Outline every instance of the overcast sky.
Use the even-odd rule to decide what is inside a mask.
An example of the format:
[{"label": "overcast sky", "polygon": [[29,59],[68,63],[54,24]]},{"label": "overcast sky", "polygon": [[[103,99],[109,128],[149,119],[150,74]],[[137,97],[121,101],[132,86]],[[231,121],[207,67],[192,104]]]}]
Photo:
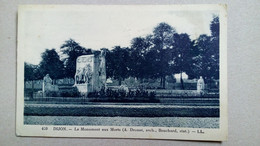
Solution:
[{"label": "overcast sky", "polygon": [[55,48],[58,53],[60,51],[60,47],[67,39],[72,38],[82,46],[86,48],[91,48],[97,50],[104,47],[110,49],[117,45],[124,47],[130,46],[130,42],[134,37],[145,36],[152,33],[154,27],[161,22],[166,22],[176,29],[177,33],[185,33],[189,34],[191,39],[196,39],[201,34],[205,34],[210,35],[210,31],[209,26],[213,16],[217,11],[204,11],[200,10],[192,11],[182,11],[169,7],[151,7],[133,6],[129,7],[115,6],[111,7],[105,6],[93,6],[91,7],[86,7],[78,9],[66,9],[62,8],[58,9],[53,8],[45,9],[34,9],[25,12],[22,19],[24,25],[20,26],[25,37],[23,40],[23,44],[25,49],[24,55],[25,61],[34,64],[38,64],[41,59],[41,54],[46,49],[50,49]]}]

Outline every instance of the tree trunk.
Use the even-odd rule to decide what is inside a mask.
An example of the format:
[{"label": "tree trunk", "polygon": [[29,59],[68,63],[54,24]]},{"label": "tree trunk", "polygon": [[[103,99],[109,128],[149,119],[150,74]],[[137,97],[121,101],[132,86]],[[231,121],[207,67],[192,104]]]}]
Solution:
[{"label": "tree trunk", "polygon": [[166,79],[165,81],[165,76],[162,77],[163,80],[162,84],[163,82],[163,89],[165,89],[165,85]]}]

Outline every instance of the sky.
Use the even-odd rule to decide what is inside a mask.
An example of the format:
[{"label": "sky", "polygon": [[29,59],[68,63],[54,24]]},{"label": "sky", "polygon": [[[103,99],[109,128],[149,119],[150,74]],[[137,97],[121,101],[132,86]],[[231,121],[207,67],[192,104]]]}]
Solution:
[{"label": "sky", "polygon": [[82,47],[98,50],[101,48],[106,48],[111,49],[115,46],[119,45],[122,47],[126,47],[130,46],[131,40],[136,37],[152,34],[154,28],[161,22],[165,22],[172,26],[179,33],[185,33],[189,34],[191,39],[196,39],[199,35],[204,34],[210,35],[210,30],[209,25],[217,11],[195,9],[197,10],[185,10],[175,9],[171,7],[158,7],[152,6],[148,7],[136,6],[88,6],[90,7],[70,8],[66,7],[56,8],[40,8],[28,9],[23,12],[19,20],[18,30],[22,37],[21,41],[23,47],[24,61],[37,65],[41,60],[41,53],[45,51],[45,49],[50,49],[55,48],[57,52],[60,52],[60,46],[67,40],[71,38],[78,42]]}]

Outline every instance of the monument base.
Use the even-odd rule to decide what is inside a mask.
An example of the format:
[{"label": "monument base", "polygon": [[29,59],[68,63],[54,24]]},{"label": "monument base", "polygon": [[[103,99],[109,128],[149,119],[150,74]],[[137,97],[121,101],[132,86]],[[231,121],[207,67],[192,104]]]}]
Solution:
[{"label": "monument base", "polygon": [[92,91],[90,84],[77,84],[73,86],[77,87],[78,91],[81,93],[88,94],[86,93],[93,92],[93,89]]}]

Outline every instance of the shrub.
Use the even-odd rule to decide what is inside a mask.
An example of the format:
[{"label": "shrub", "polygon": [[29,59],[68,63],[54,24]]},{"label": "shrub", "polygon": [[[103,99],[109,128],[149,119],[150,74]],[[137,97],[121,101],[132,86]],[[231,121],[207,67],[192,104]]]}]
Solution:
[{"label": "shrub", "polygon": [[127,97],[133,98],[135,96],[135,92],[130,90],[129,91],[127,94]]},{"label": "shrub", "polygon": [[97,92],[97,91],[88,93],[88,97],[96,98],[92,100],[95,101],[102,101],[119,102],[137,102],[139,101],[144,102],[150,101],[155,102],[159,102],[159,100],[156,100],[155,96],[155,92],[153,92],[149,93],[149,92],[143,89],[137,89],[134,91],[129,90],[128,92],[122,89],[115,90],[109,89],[106,90],[102,89],[101,91]]},{"label": "shrub", "polygon": [[80,97],[80,93],[76,87],[74,87],[70,90],[62,91],[49,91],[45,92],[45,96],[48,97]]},{"label": "shrub", "polygon": [[120,89],[119,91],[118,89],[118,92],[119,98],[123,98],[126,97],[127,94],[125,90]]},{"label": "shrub", "polygon": [[149,97],[151,98],[155,98],[156,94],[154,91],[152,93],[151,91]]},{"label": "shrub", "polygon": [[48,97],[59,97],[60,95],[61,94],[57,91],[47,91],[46,93],[45,91],[45,96]]},{"label": "shrub", "polygon": [[61,97],[79,97],[80,95],[80,93],[76,87],[73,87],[71,90],[61,91],[60,94]]},{"label": "shrub", "polygon": [[87,93],[89,94],[86,96],[91,97],[99,97],[98,92],[94,91],[94,92]]},{"label": "shrub", "polygon": [[106,92],[104,87],[102,87],[100,92],[99,92],[101,97],[105,97],[106,96]]}]

